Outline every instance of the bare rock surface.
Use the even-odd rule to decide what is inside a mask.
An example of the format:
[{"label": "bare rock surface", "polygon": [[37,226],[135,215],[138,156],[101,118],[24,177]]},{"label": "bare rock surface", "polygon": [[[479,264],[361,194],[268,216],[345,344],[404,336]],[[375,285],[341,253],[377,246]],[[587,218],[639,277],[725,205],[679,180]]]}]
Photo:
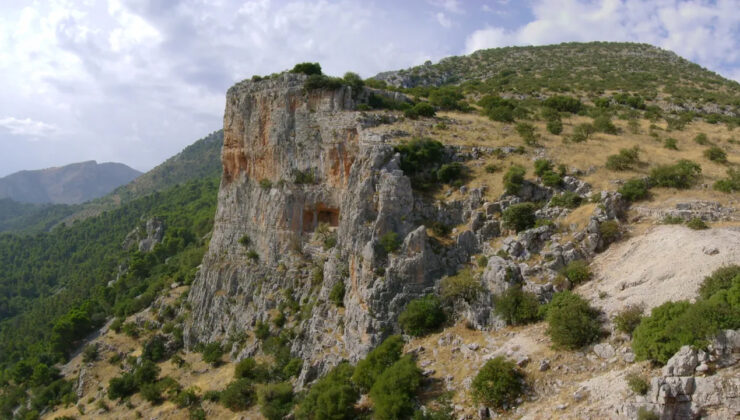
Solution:
[{"label": "bare rock surface", "polygon": [[[731,228],[719,228],[704,230],[692,230],[683,226],[661,225],[653,228],[645,234],[614,244],[605,252],[596,256],[592,264],[595,274],[595,279],[578,289],[579,293],[591,299],[594,305],[600,307],[610,316],[631,304],[643,304],[646,311],[665,302],[695,298],[702,279],[721,266],[735,264],[740,260],[740,230]],[[709,256],[703,251],[708,248],[713,248],[719,251]],[[606,297],[599,299],[600,292],[606,292]]]}]

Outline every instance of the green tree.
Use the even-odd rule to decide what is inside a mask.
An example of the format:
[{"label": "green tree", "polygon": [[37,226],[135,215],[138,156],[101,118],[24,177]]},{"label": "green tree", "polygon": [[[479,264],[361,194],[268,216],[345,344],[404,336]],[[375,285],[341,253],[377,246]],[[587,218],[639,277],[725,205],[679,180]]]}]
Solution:
[{"label": "green tree", "polygon": [[473,397],[475,401],[482,403],[488,406],[498,408],[511,407],[522,394],[524,390],[523,381],[524,376],[517,368],[515,364],[505,359],[501,355],[488,361],[481,369],[473,380],[471,387]]}]

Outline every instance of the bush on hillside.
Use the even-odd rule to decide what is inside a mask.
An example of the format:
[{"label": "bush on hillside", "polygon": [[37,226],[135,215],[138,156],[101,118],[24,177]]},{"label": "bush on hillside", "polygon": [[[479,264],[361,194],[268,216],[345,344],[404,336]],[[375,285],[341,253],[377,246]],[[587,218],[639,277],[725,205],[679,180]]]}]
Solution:
[{"label": "bush on hillside", "polygon": [[399,316],[398,321],[403,331],[412,336],[423,336],[436,330],[445,322],[446,318],[442,305],[438,298],[433,295],[428,295],[424,297],[410,301],[404,310]]},{"label": "bush on hillside", "polygon": [[426,102],[419,102],[412,107],[404,111],[404,114],[407,118],[416,119],[420,117],[425,117],[430,118],[435,116],[436,112],[434,106]]},{"label": "bush on hillside", "polygon": [[663,144],[664,148],[672,150],[678,150],[677,144],[677,140],[674,138],[669,137],[664,140]]},{"label": "bush on hillside", "polygon": [[248,379],[255,382],[268,382],[271,378],[270,367],[261,363],[257,363],[254,358],[249,357],[242,360],[237,363],[234,368],[234,379]]},{"label": "bush on hillside", "polygon": [[574,192],[570,191],[566,191],[561,194],[557,195],[553,195],[550,201],[550,206],[564,207],[565,208],[573,209],[578,207],[582,204],[583,198]]},{"label": "bush on hillside", "polygon": [[548,328],[547,332],[555,346],[573,350],[580,348],[597,340],[601,333],[601,323],[598,311],[590,306],[588,302],[581,297],[568,291],[564,291],[555,294],[551,302],[544,307]]},{"label": "bush on hillside", "polygon": [[307,75],[322,75],[322,70],[320,65],[321,64],[317,63],[304,62],[296,64],[290,72],[293,73],[301,73]]},{"label": "bush on hillside", "polygon": [[640,305],[628,305],[615,316],[613,321],[617,330],[630,335],[632,334],[634,330],[640,323],[643,317],[644,308]]},{"label": "bush on hillside", "polygon": [[727,155],[725,151],[720,148],[716,146],[713,146],[703,152],[704,156],[708,159],[714,162],[721,163],[727,163]]},{"label": "bush on hillside", "polygon": [[702,145],[706,145],[710,144],[710,143],[706,134],[704,133],[698,133],[694,138],[694,140],[697,144]]},{"label": "bush on hillside", "polygon": [[569,263],[559,272],[570,281],[573,286],[577,285],[589,280],[591,278],[591,274],[589,266],[587,262],[583,260],[574,260]]},{"label": "bush on hillside", "polygon": [[740,265],[729,265],[717,269],[709,276],[705,277],[699,289],[699,294],[702,299],[708,299],[717,292],[732,288],[733,282],[738,282],[737,278],[740,276]]},{"label": "bush on hillside", "polygon": [[580,100],[572,97],[556,95],[550,97],[543,101],[543,105],[561,112],[578,113],[581,109],[583,105]]},{"label": "bush on hillside", "polygon": [[539,302],[536,296],[532,293],[523,291],[520,285],[515,285],[508,288],[501,294],[493,297],[494,309],[495,313],[503,318],[508,325],[520,325],[525,324],[539,320]]},{"label": "bush on hillside", "polygon": [[383,371],[399,360],[402,354],[404,343],[400,335],[393,335],[384,340],[380,345],[368,353],[364,359],[360,360],[351,375],[352,382],[357,385],[362,392],[367,392],[372,386]]},{"label": "bush on hillside", "polygon": [[610,155],[607,157],[606,166],[608,170],[621,171],[633,169],[635,165],[639,163],[639,150],[636,146],[630,149],[620,149],[619,153],[615,155]]},{"label": "bush on hillside", "polygon": [[593,125],[588,123],[582,123],[575,126],[570,140],[577,143],[583,142],[589,139],[592,134],[596,132],[596,131]]},{"label": "bush on hillside", "polygon": [[524,177],[527,171],[522,166],[516,165],[512,165],[509,169],[504,175],[503,180],[506,194],[514,195],[518,194],[524,182]]},{"label": "bush on hillside", "polygon": [[482,404],[499,409],[515,405],[517,399],[523,394],[524,390],[523,379],[524,375],[516,366],[513,362],[505,360],[503,356],[497,356],[487,362],[480,370],[474,379],[471,385],[471,392],[475,401]]},{"label": "bush on hillside", "polygon": [[268,420],[281,420],[291,412],[293,405],[293,390],[292,385],[288,382],[281,382],[283,383],[266,384],[257,388],[257,398],[260,409],[260,413]]},{"label": "bush on hillside", "polygon": [[220,342],[212,342],[205,345],[202,354],[203,361],[212,365],[213,366],[218,366],[222,361],[222,357],[224,353],[223,347]]},{"label": "bush on hillside", "polygon": [[410,417],[414,409],[414,395],[421,386],[422,376],[421,371],[411,356],[407,354],[384,371],[375,382],[370,390],[370,395],[373,401],[374,418],[381,420],[390,420]]},{"label": "bush on hillside", "polygon": [[521,136],[525,143],[526,144],[531,146],[536,144],[537,138],[535,131],[535,127],[531,124],[523,122],[516,124],[516,129],[517,133]]},{"label": "bush on hillside", "polygon": [[686,223],[686,226],[694,230],[704,230],[709,228],[709,227],[701,218],[695,217],[691,219]]},{"label": "bush on hillside", "polygon": [[599,224],[599,233],[604,244],[606,246],[616,241],[620,238],[622,233],[619,224],[616,220],[607,220]]},{"label": "bush on hillside", "polygon": [[535,214],[536,206],[532,203],[526,202],[524,203],[517,203],[506,208],[502,213],[502,220],[505,227],[516,230],[518,232],[531,228],[535,225]]},{"label": "bush on hillside", "polygon": [[308,77],[304,83],[304,88],[308,91],[324,89],[337,89],[342,87],[343,83],[342,79],[341,79],[320,74],[313,74]]},{"label": "bush on hillside", "polygon": [[727,171],[728,178],[719,180],[714,183],[713,188],[716,190],[727,193],[740,192],[740,169],[729,168]]},{"label": "bush on hillside", "polygon": [[701,166],[689,160],[681,160],[673,165],[661,165],[651,170],[650,177],[651,181],[655,186],[662,187],[682,189],[687,189],[693,186],[698,180],[701,173]]},{"label": "bush on hillside", "polygon": [[254,387],[251,380],[244,378],[237,379],[228,384],[226,388],[221,392],[219,400],[222,405],[234,412],[243,411],[251,407],[255,402],[255,394]]},{"label": "bush on hillside", "polygon": [[323,420],[327,419],[340,420],[351,420],[357,418],[355,411],[355,404],[361,395],[351,379],[354,370],[352,366],[345,362],[338,365],[325,376],[314,383],[308,391],[295,412],[296,418],[300,420]]},{"label": "bush on hillside", "polygon": [[559,135],[562,133],[563,129],[563,124],[561,120],[560,119],[557,119],[553,120],[549,120],[546,124],[546,128],[550,133],[555,135]]},{"label": "bush on hillside", "polygon": [[473,273],[468,267],[459,271],[456,275],[446,277],[441,281],[440,292],[442,299],[453,304],[456,300],[461,299],[469,303],[475,302],[482,291],[483,293],[484,288],[480,280],[475,277]]},{"label": "bush on hillside", "polygon": [[392,232],[388,232],[382,236],[379,241],[381,248],[387,253],[391,253],[395,252],[399,248],[402,243],[401,239],[396,232],[390,231]]},{"label": "bush on hillside", "polygon": [[534,165],[534,171],[537,176],[543,176],[545,173],[553,170],[553,165],[551,161],[547,159],[540,158],[540,159],[535,160]]},{"label": "bush on hillside", "polygon": [[634,178],[625,182],[618,190],[618,191],[626,201],[634,202],[648,198],[649,194],[649,188],[648,184],[645,179],[638,178]]},{"label": "bush on hillside", "polygon": [[448,183],[462,178],[464,174],[465,170],[465,166],[458,162],[453,162],[448,164],[443,164],[437,172],[437,179],[444,183]]},{"label": "bush on hillside", "polygon": [[339,307],[343,307],[345,305],[343,304],[345,293],[345,285],[343,281],[338,281],[332,288],[329,295],[329,300]]}]

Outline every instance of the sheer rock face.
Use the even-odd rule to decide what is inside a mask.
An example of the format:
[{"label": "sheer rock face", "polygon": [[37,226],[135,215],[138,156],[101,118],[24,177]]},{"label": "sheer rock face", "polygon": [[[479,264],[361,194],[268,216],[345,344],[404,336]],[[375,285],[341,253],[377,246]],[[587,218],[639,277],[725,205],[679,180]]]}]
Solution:
[{"label": "sheer rock face", "polygon": [[[373,118],[354,111],[355,101],[350,87],[304,91],[304,75],[287,74],[259,82],[242,82],[228,90],[224,120],[223,173],[212,241],[189,295],[193,315],[184,332],[187,345],[219,340],[244,332],[249,336],[244,347],[233,346],[234,355],[240,358],[254,353],[259,345],[251,332],[258,321],[267,321],[280,309],[288,315],[288,324],[297,334],[291,351],[306,361],[301,379],[305,382],[344,358],[355,361],[396,329],[396,317],[408,301],[430,291],[440,276],[449,272],[442,262],[453,267],[469,258],[468,254],[448,251],[444,257],[434,253],[418,217],[422,201],[415,200],[410,183],[399,167],[400,158],[380,135],[372,132]],[[318,223],[327,223],[337,239],[336,245],[327,251],[316,240]],[[396,232],[401,242],[397,250],[388,255],[377,242],[388,232]],[[330,291],[339,282],[345,283],[344,309],[328,301]],[[355,97],[368,94],[360,91]]]}]

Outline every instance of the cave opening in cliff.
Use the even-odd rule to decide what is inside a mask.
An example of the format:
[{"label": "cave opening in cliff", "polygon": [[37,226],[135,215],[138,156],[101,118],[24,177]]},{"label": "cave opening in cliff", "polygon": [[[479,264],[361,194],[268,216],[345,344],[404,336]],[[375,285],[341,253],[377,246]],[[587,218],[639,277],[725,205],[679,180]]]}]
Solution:
[{"label": "cave opening in cliff", "polygon": [[322,203],[320,203],[312,208],[305,209],[303,215],[303,228],[305,232],[313,232],[319,224],[324,223],[328,224],[331,227],[337,227],[339,223],[339,209],[337,208],[327,206]]}]

